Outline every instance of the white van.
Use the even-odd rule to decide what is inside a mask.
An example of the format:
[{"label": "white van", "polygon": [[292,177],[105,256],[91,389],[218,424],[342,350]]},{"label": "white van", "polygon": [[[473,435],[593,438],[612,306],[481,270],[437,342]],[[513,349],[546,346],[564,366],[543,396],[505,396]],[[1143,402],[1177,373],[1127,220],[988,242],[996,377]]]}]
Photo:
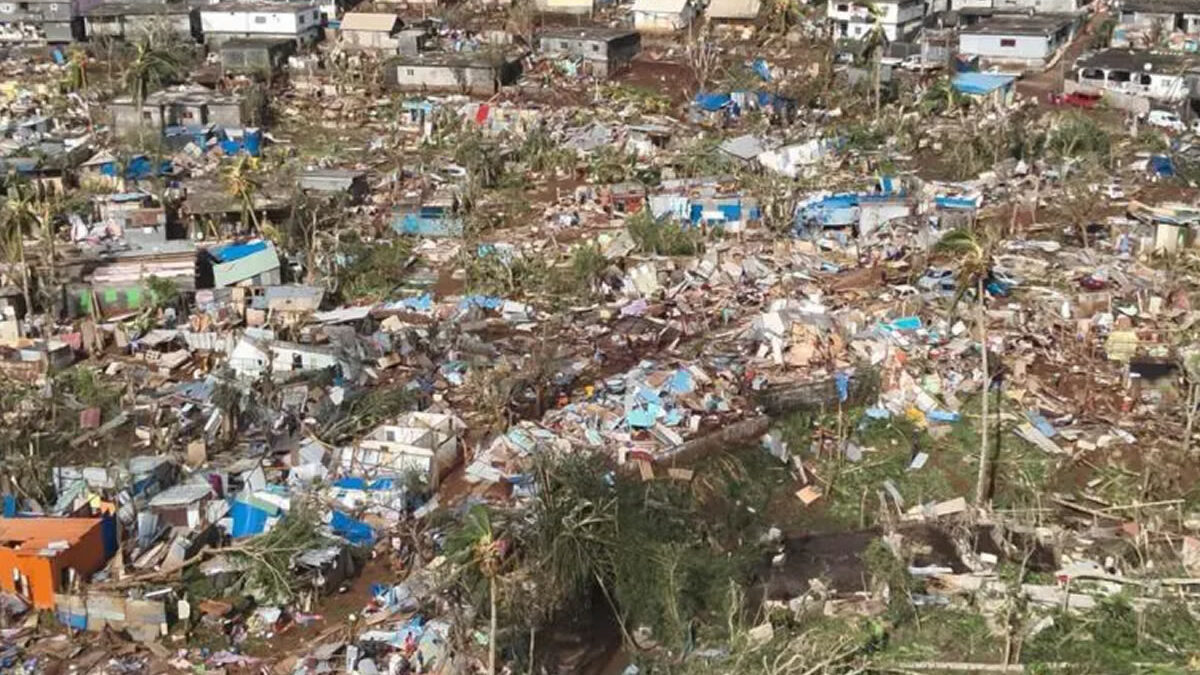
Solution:
[{"label": "white van", "polygon": [[1151,125],[1177,132],[1187,131],[1187,127],[1177,114],[1171,111],[1159,110],[1151,110],[1147,115],[1146,122]]}]

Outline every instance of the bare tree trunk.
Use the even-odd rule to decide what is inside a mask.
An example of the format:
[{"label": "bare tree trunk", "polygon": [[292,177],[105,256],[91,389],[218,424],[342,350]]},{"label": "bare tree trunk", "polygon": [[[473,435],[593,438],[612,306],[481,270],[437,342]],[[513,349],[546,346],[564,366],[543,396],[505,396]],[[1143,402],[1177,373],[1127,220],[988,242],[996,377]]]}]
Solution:
[{"label": "bare tree trunk", "polygon": [[874,84],[875,104],[874,117],[877,122],[880,114],[881,104],[881,62],[880,57],[876,54],[874,65]]},{"label": "bare tree trunk", "polygon": [[26,259],[24,239],[24,235],[19,226],[17,232],[21,269],[22,289],[25,306],[25,315],[26,331],[34,310],[32,304],[29,286],[30,282],[30,277]]},{"label": "bare tree trunk", "polygon": [[1190,454],[1192,436],[1194,425],[1197,403],[1197,399],[1200,394],[1200,384],[1189,383],[1187,399],[1186,425],[1183,442],[1183,450],[1184,454]]},{"label": "bare tree trunk", "polygon": [[497,624],[496,601],[496,579],[494,574],[489,577],[489,597],[490,608],[488,670],[490,675],[495,675],[496,671],[496,644]]},{"label": "bare tree trunk", "polygon": [[535,650],[536,626],[531,628],[529,646],[529,658],[528,675],[533,675],[535,666],[535,660],[534,656]]},{"label": "bare tree trunk", "polygon": [[981,442],[975,500],[976,506],[982,507],[987,499],[991,459],[988,441],[990,381],[988,363],[988,346],[984,289],[984,281],[981,275],[977,282],[979,321],[980,328],[983,381],[983,392],[981,408],[982,419],[981,430]]}]

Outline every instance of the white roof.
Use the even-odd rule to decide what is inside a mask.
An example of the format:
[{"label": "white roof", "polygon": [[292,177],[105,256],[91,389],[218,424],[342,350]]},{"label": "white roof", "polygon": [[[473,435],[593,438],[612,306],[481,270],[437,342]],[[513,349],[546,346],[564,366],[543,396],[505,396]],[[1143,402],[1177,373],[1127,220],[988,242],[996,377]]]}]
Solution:
[{"label": "white roof", "polygon": [[632,7],[632,11],[637,12],[662,13],[676,14],[681,13],[691,0],[636,0]]},{"label": "white roof", "polygon": [[711,0],[704,12],[711,18],[718,19],[756,19],[761,9],[761,0]]},{"label": "white roof", "polygon": [[395,14],[385,13],[371,13],[356,12],[345,14],[341,21],[340,30],[356,30],[389,32],[394,29],[399,17]]}]

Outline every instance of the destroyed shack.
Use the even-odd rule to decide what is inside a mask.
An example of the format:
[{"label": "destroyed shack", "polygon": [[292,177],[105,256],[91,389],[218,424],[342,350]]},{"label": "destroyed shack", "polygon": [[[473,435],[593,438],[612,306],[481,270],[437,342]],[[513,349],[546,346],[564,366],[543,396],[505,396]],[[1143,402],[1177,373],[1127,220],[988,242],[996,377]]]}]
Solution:
[{"label": "destroyed shack", "polygon": [[225,94],[195,86],[157,91],[146,96],[144,101],[135,101],[132,96],[117,97],[108,105],[117,133],[129,133],[147,128],[163,130],[171,126],[191,126],[211,124],[226,128],[240,129],[246,127],[261,112],[250,110],[246,97],[235,94]]},{"label": "destroyed shack", "polygon": [[222,69],[228,74],[252,74],[262,76],[280,71],[287,63],[287,59],[295,52],[296,44],[294,40],[283,38],[235,38],[222,43],[220,47],[220,57]]},{"label": "destroyed shack", "polygon": [[458,459],[458,434],[463,424],[450,415],[416,412],[412,412],[393,422],[380,425],[350,447],[341,450],[339,463],[347,475],[376,477],[381,476],[397,477],[409,472],[415,473],[432,485],[436,485],[441,476],[453,466]]},{"label": "destroyed shack", "polygon": [[0,43],[69,43],[84,38],[78,21],[77,4],[45,0],[30,0],[26,2],[0,4]]},{"label": "destroyed shack", "polygon": [[365,171],[349,169],[305,169],[299,177],[299,187],[307,193],[313,193],[323,195],[346,195],[354,202],[360,201],[368,194],[370,189]]},{"label": "destroyed shack", "polygon": [[428,35],[424,29],[405,29],[403,21],[396,14],[352,12],[343,17],[339,27],[339,36],[343,46],[359,49],[376,51],[384,53],[415,55],[425,47]]},{"label": "destroyed shack", "polygon": [[105,39],[133,39],[153,31],[165,30],[175,36],[187,40],[198,40],[201,36],[198,13],[190,2],[136,2],[102,2],[94,5],[84,11],[82,20],[85,33],[89,41]]},{"label": "destroyed shack", "polygon": [[710,21],[729,24],[749,24],[754,22],[759,16],[762,4],[761,0],[711,0],[704,9],[704,14]]},{"label": "destroyed shack", "polygon": [[636,0],[631,8],[634,28],[641,32],[652,33],[669,33],[684,29],[691,25],[696,15],[696,5],[690,0]]},{"label": "destroyed shack", "polygon": [[641,35],[633,30],[587,27],[562,29],[548,29],[541,32],[538,37],[539,50],[544,56],[556,60],[577,63],[581,74],[604,78],[630,66],[634,58],[640,53]]},{"label": "destroyed shack", "polygon": [[498,92],[502,86],[510,85],[517,80],[521,73],[521,64],[517,58],[500,53],[482,51],[467,53],[422,53],[415,56],[400,56],[388,62],[384,72],[385,83],[400,91],[456,93],[489,96]]},{"label": "destroyed shack", "polygon": [[0,589],[17,594],[37,609],[54,609],[55,594],[87,580],[92,574],[101,569],[117,547],[115,520],[102,518],[0,517]]}]

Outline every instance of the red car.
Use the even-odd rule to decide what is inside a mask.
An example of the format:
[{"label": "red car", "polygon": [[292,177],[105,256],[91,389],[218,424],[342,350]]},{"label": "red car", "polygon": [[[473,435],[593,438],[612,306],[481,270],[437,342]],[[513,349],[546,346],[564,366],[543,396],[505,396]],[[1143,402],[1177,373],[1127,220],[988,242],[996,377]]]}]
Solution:
[{"label": "red car", "polygon": [[1048,94],[1048,101],[1051,105],[1060,106],[1068,106],[1084,108],[1094,108],[1101,100],[1101,95],[1076,92],[1063,94],[1052,93]]}]

